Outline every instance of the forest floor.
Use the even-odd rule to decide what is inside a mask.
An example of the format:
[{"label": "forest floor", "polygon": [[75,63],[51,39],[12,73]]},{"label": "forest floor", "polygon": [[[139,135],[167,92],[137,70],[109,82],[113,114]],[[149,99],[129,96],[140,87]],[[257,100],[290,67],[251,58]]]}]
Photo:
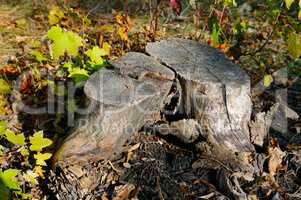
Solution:
[{"label": "forest floor", "polygon": [[[45,131],[42,137],[49,138],[56,145],[63,138],[70,127],[66,127],[66,115],[54,113],[37,115],[20,112],[15,105],[21,100],[36,107],[47,104],[47,96],[44,88],[49,82],[47,77],[42,74],[46,71],[60,81],[68,80],[69,76],[59,76],[60,68],[60,62],[37,61],[40,57],[35,54],[33,59],[32,49],[39,49],[44,55],[48,53],[46,35],[50,27],[48,16],[49,12],[54,6],[54,1],[15,1],[4,1],[0,5],[0,78],[9,83],[9,92],[0,87],[0,132],[7,128],[26,138],[21,144],[8,139],[0,133],[0,152],[1,170],[16,169],[23,174],[23,178],[19,176],[19,182],[14,190],[22,192],[13,193],[13,198],[48,199],[54,198],[56,187],[52,184],[60,181],[46,178],[51,175],[51,161],[47,161],[48,166],[40,166],[35,163],[36,154],[28,150],[31,136],[41,130]],[[132,198],[147,199],[150,195],[157,199],[162,199],[172,196],[179,199],[223,199],[232,198],[225,189],[230,173],[224,165],[210,158],[203,158],[186,146],[180,146],[162,138],[146,133],[142,133],[133,137],[127,144],[129,151],[121,158],[113,163],[107,162],[103,164],[102,175],[107,177],[103,186],[97,188],[95,195],[102,199],[123,199]],[[138,9],[130,5],[129,17],[124,15],[125,9],[117,6],[112,10],[109,5],[88,4],[83,7],[77,4],[59,24],[65,28],[87,36],[88,40],[101,45],[106,41],[110,42],[111,53],[107,59],[114,59],[129,51],[136,51],[143,52],[147,42],[169,37],[181,37],[195,40],[212,45],[214,39],[208,27],[201,25],[208,23],[207,15],[220,15],[221,9],[200,17],[200,25],[193,20],[193,11],[188,11],[179,17],[172,13],[167,5],[163,4],[155,36],[150,27],[150,19],[149,12],[143,3]],[[240,16],[242,22],[247,21],[249,27],[245,30],[238,30],[244,32],[244,40],[240,44],[238,38],[231,37],[223,38],[219,44],[214,46],[225,53],[232,60],[240,65],[250,75],[253,88],[263,88],[267,91],[252,97],[254,105],[258,110],[264,110],[275,101],[269,94],[276,86],[274,72],[278,70],[289,66],[289,78],[284,85],[288,87],[300,73],[301,59],[291,59],[288,50],[284,48],[286,41],[279,36],[283,30],[271,24],[266,16],[261,14],[265,12],[259,8],[258,14],[256,11]],[[272,131],[270,139],[261,150],[262,162],[259,167],[262,171],[261,175],[251,182],[242,181],[235,186],[246,192],[249,199],[301,199],[301,123],[300,119],[289,119],[288,137]],[[298,103],[290,102],[292,106],[300,116],[301,110]],[[1,187],[1,182],[6,178],[0,173],[0,193],[6,190]],[[46,149],[51,152],[58,147],[53,145]],[[77,16],[89,18],[89,20],[77,20]],[[231,29],[225,25],[222,35]],[[227,24],[231,17],[224,20],[222,16],[221,22]],[[73,106],[72,102],[68,102],[66,110]],[[123,33],[119,32],[116,37],[116,30],[128,30]],[[14,87],[19,84],[18,92]],[[9,199],[0,194],[0,198]],[[26,148],[27,154],[21,151]],[[24,75],[28,70],[30,75]],[[143,172],[145,177],[140,177]],[[78,99],[83,95],[79,94]]]}]

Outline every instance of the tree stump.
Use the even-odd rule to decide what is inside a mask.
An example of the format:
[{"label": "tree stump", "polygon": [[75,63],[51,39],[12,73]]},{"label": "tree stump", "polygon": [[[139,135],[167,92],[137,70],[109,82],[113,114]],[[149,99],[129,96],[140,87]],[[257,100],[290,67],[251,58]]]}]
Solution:
[{"label": "tree stump", "polygon": [[171,135],[179,138],[181,142],[193,145],[199,141],[200,137],[205,138],[214,148],[231,152],[253,152],[254,148],[250,140],[249,124],[251,116],[252,106],[250,98],[250,81],[248,75],[241,69],[229,60],[220,52],[213,48],[194,41],[182,39],[169,39],[158,42],[149,43],[146,48],[147,55],[140,53],[128,53],[115,61],[111,61],[111,66],[100,70],[91,76],[85,85],[84,90],[91,103],[91,112],[79,120],[78,124],[66,139],[54,156],[54,166],[63,170],[65,175],[69,173],[75,174],[64,180],[70,183],[59,195],[63,199],[83,197],[96,187],[98,179],[88,182],[84,179],[84,185],[80,180],[77,186],[71,183],[79,179],[80,172],[84,169],[90,171],[95,167],[91,164],[102,160],[111,159],[122,152],[122,146],[131,136],[147,127],[155,127],[155,131],[162,135]]},{"label": "tree stump", "polygon": [[250,142],[248,127],[248,122],[250,121],[252,106],[250,98],[250,80],[248,76],[244,71],[227,59],[222,53],[211,47],[192,41],[181,39],[170,39],[162,41],[148,44],[146,48],[146,52],[175,71],[181,84],[182,102],[182,112],[189,118],[197,119],[202,127],[204,136],[208,137],[217,144],[235,151],[252,151],[253,147]]},{"label": "tree stump", "polygon": [[160,110],[164,107],[164,102],[170,90],[174,77],[173,72],[150,57],[140,53],[129,53],[112,63],[113,69],[103,69],[92,75],[87,82],[84,89],[87,96],[91,101],[93,106],[90,109],[91,113],[84,118],[75,130],[67,139],[56,154],[55,157],[59,165],[68,165],[80,162],[85,163],[90,161],[94,161],[111,158],[116,153],[120,153],[123,144],[132,134],[139,131],[145,124],[154,123],[160,119]]}]

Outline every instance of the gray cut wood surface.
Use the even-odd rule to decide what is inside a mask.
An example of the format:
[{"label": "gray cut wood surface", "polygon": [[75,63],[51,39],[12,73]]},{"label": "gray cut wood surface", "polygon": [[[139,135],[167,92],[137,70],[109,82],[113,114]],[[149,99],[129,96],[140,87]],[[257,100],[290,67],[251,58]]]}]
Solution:
[{"label": "gray cut wood surface", "polygon": [[197,119],[202,127],[203,135],[210,138],[214,143],[235,151],[252,151],[253,147],[250,141],[249,135],[248,124],[251,114],[252,106],[250,98],[250,80],[247,74],[241,69],[226,58],[224,54],[213,48],[194,41],[174,38],[153,43],[149,43],[146,48],[146,52],[158,60],[174,70],[179,77],[182,91],[182,112],[189,118]]},{"label": "gray cut wood surface", "polygon": [[114,69],[102,69],[92,75],[87,82],[84,89],[86,94],[94,106],[91,110],[91,114],[82,119],[80,123],[66,140],[55,155],[56,164],[61,166],[70,165],[81,162],[86,163],[90,161],[94,161],[111,158],[116,153],[121,153],[123,143],[134,133],[137,132],[147,123],[153,123],[160,118],[160,111],[164,105],[164,101],[170,90],[172,84],[175,77],[173,72],[150,57],[140,53],[130,53],[111,63]]}]

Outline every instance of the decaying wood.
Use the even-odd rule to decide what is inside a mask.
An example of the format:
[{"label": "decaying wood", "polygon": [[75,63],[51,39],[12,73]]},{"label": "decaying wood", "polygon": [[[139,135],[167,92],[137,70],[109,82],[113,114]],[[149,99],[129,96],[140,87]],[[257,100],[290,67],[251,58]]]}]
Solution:
[{"label": "decaying wood", "polygon": [[88,97],[94,104],[92,112],[84,120],[67,139],[55,156],[56,164],[61,165],[68,165],[81,162],[95,161],[112,157],[116,153],[120,153],[123,144],[131,135],[141,129],[144,124],[153,123],[157,120],[164,105],[164,100],[168,93],[173,82],[174,76],[173,72],[146,55],[137,53],[130,53],[111,64],[116,68],[110,70],[108,69],[103,69],[92,75],[85,85],[85,92]]},{"label": "decaying wood", "polygon": [[[189,119],[196,119],[200,125],[202,135],[208,138],[215,145],[236,151],[252,151],[253,147],[250,141],[248,128],[251,112],[250,89],[250,81],[245,72],[228,60],[218,51],[212,48],[193,41],[178,39],[171,39],[148,44],[146,50],[152,57],[150,57],[140,53],[130,53],[111,63],[113,67],[112,69],[104,69],[92,75],[85,86],[85,92],[89,99],[96,105],[92,113],[85,118],[86,123],[75,130],[66,141],[55,156],[56,162],[71,163],[93,161],[108,158],[121,151],[122,144],[134,133],[148,123],[153,123],[158,120],[163,107],[171,90],[176,74],[180,84],[181,99],[179,112]],[[169,66],[167,68],[152,58],[153,57]],[[198,134],[196,130],[196,138]]]},{"label": "decaying wood", "polygon": [[250,126],[250,130],[251,142],[256,145],[262,148],[267,139],[268,132],[270,128],[273,121],[274,116],[278,109],[279,105],[280,104],[274,104],[276,105],[272,106],[268,112],[263,112],[257,113],[254,120],[252,121],[250,121],[249,128]]},{"label": "decaying wood", "polygon": [[181,39],[170,39],[148,44],[146,48],[146,52],[171,68],[176,72],[179,77],[183,96],[182,101],[183,111],[189,118],[193,118],[198,120],[206,137],[208,137],[218,145],[223,146],[234,151],[252,151],[253,147],[249,139],[248,123],[250,119],[252,106],[250,98],[250,80],[247,74],[237,66],[230,61],[221,53],[215,49],[208,46],[199,44],[198,42]]},{"label": "decaying wood", "polygon": [[[251,153],[255,150],[250,138],[249,125],[251,118],[252,104],[250,98],[250,80],[246,73],[217,50],[194,41],[179,39],[169,39],[158,42],[148,44],[146,50],[149,55],[131,52],[112,62],[110,67],[100,70],[91,76],[85,86],[84,91],[91,103],[91,112],[78,120],[78,124],[66,139],[55,155],[54,164],[58,169],[62,169],[68,183],[63,192],[59,192],[60,199],[67,199],[71,197],[81,198],[86,195],[91,196],[91,191],[100,184],[99,179],[91,179],[88,175],[80,177],[75,176],[71,174],[99,174],[92,163],[112,158],[121,153],[125,142],[133,135],[141,131],[147,131],[147,127],[151,127],[160,135],[177,137],[183,143],[200,146],[199,139],[208,139],[202,143],[209,143],[211,147],[215,148],[214,152],[221,155],[215,158],[224,157],[225,152],[246,152]],[[143,160],[151,165],[160,166],[154,173],[159,177],[154,177],[156,190],[160,191],[163,186],[161,197],[167,196],[163,191],[165,186],[159,183],[169,179],[159,176],[162,170],[166,168],[167,164],[161,165],[161,160],[167,163],[167,156],[153,160]],[[231,158],[223,160],[237,167],[241,161],[231,163]],[[238,188],[236,196],[246,195]],[[238,184],[232,186],[227,183],[228,188],[237,188]],[[268,130],[268,124],[262,128],[262,132]],[[145,155],[140,158],[144,159],[152,155]],[[127,163],[127,168],[131,168],[131,164]],[[116,168],[114,173],[120,173]],[[104,176],[102,171],[99,176]],[[72,182],[77,182],[73,187]],[[259,118],[265,120],[264,116]]]},{"label": "decaying wood", "polygon": [[184,120],[174,121],[176,122],[171,122],[171,124],[166,124],[168,123],[154,125],[152,128],[155,133],[158,133],[162,135],[172,135],[176,137],[185,143],[191,143],[195,141],[199,138],[199,136],[201,133],[201,128],[199,124],[196,120],[192,119],[182,119]]}]

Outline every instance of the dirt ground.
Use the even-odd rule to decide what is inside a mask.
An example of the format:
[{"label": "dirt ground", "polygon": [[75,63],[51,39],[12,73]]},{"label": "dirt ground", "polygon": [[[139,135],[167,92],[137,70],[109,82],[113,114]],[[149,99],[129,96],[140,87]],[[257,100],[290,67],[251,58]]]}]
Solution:
[{"label": "dirt ground", "polygon": [[[295,200],[301,199],[301,138],[300,133],[301,123],[300,119],[289,120],[289,137],[285,137],[276,131],[270,131],[270,139],[276,138],[276,144],[270,144],[269,140],[266,147],[257,149],[258,171],[253,181],[246,181],[240,175],[238,170],[234,172],[230,163],[222,162],[216,158],[204,155],[195,148],[179,142],[173,138],[160,136],[144,131],[132,137],[125,146],[123,154],[115,160],[98,162],[93,165],[81,170],[84,175],[77,177],[78,169],[74,168],[53,170],[49,167],[46,173],[48,177],[44,179],[40,178],[37,187],[30,190],[35,199],[100,199],[104,200],[111,199],[119,200],[124,199],[237,199],[247,196],[250,200],[260,199],[280,200],[284,199]],[[42,41],[49,27],[47,17],[49,11],[54,1],[21,1],[23,2],[13,1],[9,3],[0,3],[0,65],[6,66],[10,63],[14,63],[16,59],[22,59],[38,41]],[[158,34],[158,38],[179,36],[192,39],[199,38],[200,32],[194,30],[194,26],[192,22],[187,23],[186,19],[175,20],[166,18]],[[252,79],[254,87],[262,77],[262,69],[250,55],[244,55],[237,59],[231,55],[230,58],[247,70]],[[280,40],[266,45],[270,48],[263,55],[273,54],[270,59],[276,66],[270,73],[286,66],[288,61],[284,50],[279,49],[284,42]],[[254,106],[263,111],[273,97],[273,87],[254,99]],[[44,121],[49,120],[50,116],[26,116],[27,118],[21,126],[25,130],[37,128],[36,124],[40,124]],[[141,30],[149,24],[149,17],[139,13],[131,18],[134,24],[132,30],[134,32]],[[290,104],[301,116],[300,101],[300,86],[298,80],[292,91],[293,100]],[[96,22],[102,15],[105,22],[99,20],[98,25],[110,21],[114,13],[110,10],[108,14],[94,12],[90,13]],[[137,41],[133,42],[132,48],[124,51],[142,51],[147,39],[142,40],[137,33]],[[253,25],[253,30],[268,30],[272,27],[267,23],[261,22]],[[253,42],[255,50],[263,41],[250,37],[248,42]],[[59,128],[48,127],[47,134],[51,129],[63,133],[65,127]],[[280,162],[278,156],[283,151],[285,155]],[[14,115],[18,118],[18,113],[12,113],[8,118],[12,119]],[[66,194],[57,195],[57,191],[66,191]],[[103,10],[109,10],[110,6],[103,6]],[[25,61],[24,66],[30,65],[32,63]],[[119,56],[121,52],[117,51],[114,56]],[[95,3],[88,10],[95,8]],[[294,76],[289,81],[296,80]],[[271,169],[275,164],[277,169]],[[55,133],[54,140],[58,137]],[[66,175],[67,171],[72,175]]]}]

